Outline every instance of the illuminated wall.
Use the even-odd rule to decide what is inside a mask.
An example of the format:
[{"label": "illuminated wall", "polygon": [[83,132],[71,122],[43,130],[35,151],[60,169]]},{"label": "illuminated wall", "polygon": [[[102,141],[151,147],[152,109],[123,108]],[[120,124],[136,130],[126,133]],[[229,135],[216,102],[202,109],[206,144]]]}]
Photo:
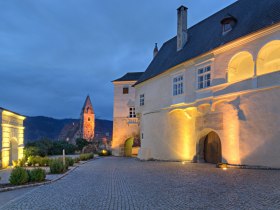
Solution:
[{"label": "illuminated wall", "polygon": [[241,104],[240,106],[243,111],[247,119],[240,121],[240,159],[243,164],[252,165],[257,165],[275,167],[280,167],[280,157],[279,152],[280,150],[279,135],[280,115],[279,117],[280,109],[279,105],[280,93],[280,87],[276,88],[273,88],[266,91],[252,93],[241,96]]},{"label": "illuminated wall", "polygon": [[[140,94],[145,94],[145,106],[138,106],[137,109],[141,115],[140,129],[143,134],[142,145],[138,157],[145,160],[149,159],[170,160],[203,160],[203,139],[213,130],[219,137],[221,142],[223,163],[240,164],[280,167],[280,147],[279,138],[280,110],[279,106],[280,92],[280,40],[280,24],[277,29],[266,29],[223,46],[197,58],[191,60],[174,67],[163,73],[136,86],[136,101]],[[211,65],[211,87],[203,89],[197,89],[197,72],[200,66]],[[184,93],[179,96],[172,96],[172,78],[178,74],[183,75],[185,79],[184,84]]]},{"label": "illuminated wall", "polygon": [[254,63],[252,55],[248,52],[241,52],[239,53],[233,57],[229,64],[228,69],[228,80],[229,82],[233,82],[242,80],[247,79],[253,77],[254,73]]},{"label": "illuminated wall", "polygon": [[[113,126],[113,131],[112,148],[112,152],[114,156],[124,156],[124,145],[126,140],[131,137],[135,137],[139,138],[139,122],[138,118],[129,118],[130,107],[135,107],[135,89],[131,86],[137,81],[119,81],[114,83],[114,103]],[[128,94],[123,94],[123,88],[128,86],[129,90]],[[133,149],[134,153],[135,153],[139,150]]]},{"label": "illuminated wall", "polygon": [[269,73],[273,72],[278,71],[280,70],[280,42],[279,40],[275,40],[266,44],[260,51],[257,58],[257,74],[260,75]]},{"label": "illuminated wall", "polygon": [[24,131],[23,122],[25,118],[25,117],[16,114],[5,110],[3,110],[1,114],[2,116],[1,128],[2,138],[2,167],[5,168],[10,165],[11,165],[13,159],[14,160],[15,160],[23,158],[24,140]]}]

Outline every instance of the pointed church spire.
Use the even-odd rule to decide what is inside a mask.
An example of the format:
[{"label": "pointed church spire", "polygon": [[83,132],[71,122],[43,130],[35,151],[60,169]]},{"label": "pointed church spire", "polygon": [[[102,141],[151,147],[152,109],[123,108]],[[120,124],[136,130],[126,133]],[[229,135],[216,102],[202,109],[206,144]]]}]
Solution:
[{"label": "pointed church spire", "polygon": [[82,113],[81,114],[85,113],[94,114],[93,106],[92,105],[89,95],[88,95],[85,101],[84,105],[82,109]]},{"label": "pointed church spire", "polygon": [[94,139],[95,129],[95,116],[93,108],[89,95],[88,95],[85,101],[83,108],[82,107],[81,118],[80,128],[81,138],[87,139],[85,140],[90,141],[91,141]]}]

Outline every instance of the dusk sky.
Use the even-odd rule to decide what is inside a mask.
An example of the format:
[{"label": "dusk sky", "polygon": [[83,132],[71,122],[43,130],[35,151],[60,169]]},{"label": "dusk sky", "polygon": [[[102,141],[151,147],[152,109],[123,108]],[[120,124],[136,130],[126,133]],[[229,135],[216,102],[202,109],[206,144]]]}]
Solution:
[{"label": "dusk sky", "polygon": [[212,14],[236,1],[234,0],[144,0],[139,1],[133,0],[25,0],[0,0],[0,106],[28,116],[45,116],[57,118],[78,118],[86,96],[90,95],[97,118],[112,119],[113,109],[113,85],[111,81],[123,75],[127,72],[144,71],[150,63],[155,41],[161,47],[163,43],[176,35],[177,14],[176,9],[181,5],[188,6],[188,25],[191,26],[206,18]]}]

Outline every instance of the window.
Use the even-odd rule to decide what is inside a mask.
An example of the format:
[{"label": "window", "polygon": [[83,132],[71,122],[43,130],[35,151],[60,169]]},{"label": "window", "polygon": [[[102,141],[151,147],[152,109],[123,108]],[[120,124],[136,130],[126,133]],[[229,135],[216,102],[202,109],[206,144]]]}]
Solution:
[{"label": "window", "polygon": [[198,69],[197,75],[198,75],[197,79],[198,85],[198,89],[201,89],[206,88],[211,86],[211,66],[208,66]]},{"label": "window", "polygon": [[140,97],[140,106],[144,106],[144,94],[141,94]]},{"label": "window", "polygon": [[90,121],[90,118],[88,118],[88,121]]},{"label": "window", "polygon": [[179,95],[183,94],[184,91],[182,90],[184,89],[183,86],[183,75],[179,75],[181,76],[178,76],[174,78],[173,79],[173,96]]},{"label": "window", "polygon": [[128,94],[129,92],[129,87],[123,87],[123,94]]},{"label": "window", "polygon": [[130,107],[129,110],[129,118],[136,118],[135,107]]},{"label": "window", "polygon": [[224,33],[228,32],[232,30],[232,27],[230,23],[224,23],[223,26],[223,33]]},{"label": "window", "polygon": [[237,19],[233,16],[229,14],[228,14],[221,20],[222,28],[223,35],[225,35],[233,29],[237,23]]}]

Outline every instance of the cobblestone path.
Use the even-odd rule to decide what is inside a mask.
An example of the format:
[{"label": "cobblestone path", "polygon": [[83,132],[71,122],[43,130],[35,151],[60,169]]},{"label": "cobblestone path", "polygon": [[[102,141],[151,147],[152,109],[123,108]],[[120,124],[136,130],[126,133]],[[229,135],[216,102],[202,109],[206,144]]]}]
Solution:
[{"label": "cobblestone path", "polygon": [[131,209],[147,209],[151,210],[176,209],[266,209],[280,209],[280,171],[248,170],[229,169],[225,171],[216,168],[212,165],[206,164],[185,164],[169,162],[143,162],[133,159],[108,157],[92,161],[80,167],[61,180],[49,185],[39,187],[7,203],[2,209],[22,209],[26,210],[37,209],[79,209],[83,210],[92,209],[98,209],[102,210],[113,209],[118,209],[122,210]]}]

